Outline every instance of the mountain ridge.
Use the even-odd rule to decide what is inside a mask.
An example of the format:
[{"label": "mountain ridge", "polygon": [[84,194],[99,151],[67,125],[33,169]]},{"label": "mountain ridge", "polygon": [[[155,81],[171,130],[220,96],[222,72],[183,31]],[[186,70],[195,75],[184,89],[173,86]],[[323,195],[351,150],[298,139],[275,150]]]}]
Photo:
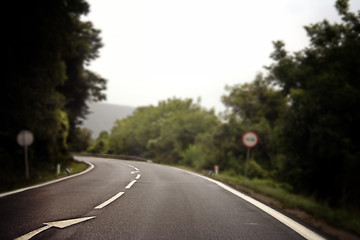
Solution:
[{"label": "mountain ridge", "polygon": [[114,124],[115,120],[125,118],[133,114],[133,113],[136,108],[131,106],[121,105],[109,103],[90,102],[92,103],[88,103],[89,111],[90,112],[86,117],[86,118],[83,122],[81,127],[84,127],[90,129],[92,133],[92,138],[96,139],[101,131],[105,130],[110,132]]}]

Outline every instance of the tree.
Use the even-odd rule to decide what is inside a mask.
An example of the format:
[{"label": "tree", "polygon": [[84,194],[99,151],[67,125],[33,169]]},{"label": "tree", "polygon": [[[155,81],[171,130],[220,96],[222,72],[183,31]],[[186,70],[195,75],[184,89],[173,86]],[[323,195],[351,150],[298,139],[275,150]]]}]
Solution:
[{"label": "tree", "polygon": [[37,161],[30,161],[33,168],[46,169],[46,165],[53,166],[55,162],[64,161],[69,158],[68,154],[68,139],[72,136],[79,117],[83,117],[86,109],[86,100],[92,98],[96,100],[104,99],[103,91],[105,87],[105,80],[93,73],[86,70],[84,65],[96,58],[101,44],[99,36],[99,31],[94,29],[90,23],[80,22],[80,16],[89,12],[89,5],[83,0],[64,1],[60,0],[49,1],[43,0],[36,1],[10,2],[6,7],[16,21],[12,24],[6,24],[3,29],[5,38],[3,55],[6,60],[3,70],[2,93],[0,94],[1,110],[4,113],[0,125],[0,157],[3,164],[9,167],[6,175],[13,174],[13,179],[20,174],[16,171],[22,172],[22,151],[17,145],[15,140],[18,132],[24,128],[34,132],[35,142],[29,149],[31,158]]},{"label": "tree", "polygon": [[360,180],[358,172],[360,168],[360,151],[358,147],[360,143],[357,133],[359,129],[360,114],[357,109],[360,104],[360,46],[360,11],[356,14],[348,11],[348,0],[337,0],[336,7],[344,22],[331,24],[327,20],[305,27],[310,40],[310,46],[291,55],[284,48],[284,43],[279,41],[274,43],[275,50],[271,56],[276,62],[269,67],[270,72],[268,80],[282,88],[282,93],[290,99],[290,108],[285,118],[282,134],[286,153],[289,158],[283,173],[284,178],[301,190],[314,195],[333,204],[357,203],[360,199],[360,192],[356,186]]},{"label": "tree", "polygon": [[78,17],[70,17],[68,26],[67,27],[67,38],[64,42],[64,48],[62,53],[64,61],[66,65],[66,73],[67,79],[63,84],[58,86],[57,89],[61,94],[65,96],[66,100],[64,108],[68,114],[70,124],[69,135],[69,141],[72,142],[74,137],[75,130],[82,122],[88,112],[86,101],[98,101],[105,100],[106,96],[103,92],[106,88],[106,80],[100,76],[86,69],[85,66],[89,64],[90,61],[98,57],[98,52],[102,45],[100,37],[99,38],[100,31],[93,28],[91,22],[82,22]]},{"label": "tree", "polygon": [[223,102],[226,107],[230,109],[230,113],[227,117],[229,127],[223,127],[222,139],[231,137],[233,142],[227,146],[234,145],[226,151],[231,152],[233,158],[240,160],[245,158],[246,148],[241,146],[241,137],[244,132],[251,130],[256,131],[260,139],[259,145],[256,147],[255,158],[263,166],[268,169],[274,170],[278,167],[276,161],[279,152],[278,147],[277,130],[284,113],[287,111],[287,99],[282,95],[280,91],[271,87],[268,82],[264,79],[262,74],[258,74],[253,82],[226,88],[230,93],[222,97]]},{"label": "tree", "polygon": [[99,135],[94,144],[95,145],[90,146],[90,147],[88,150],[89,152],[103,154],[107,153],[109,149],[109,133],[106,131],[101,131]]},{"label": "tree", "polygon": [[70,150],[74,152],[80,152],[85,151],[89,148],[93,141],[91,137],[91,132],[89,129],[85,128],[76,128],[75,131],[74,137],[75,135],[75,137],[73,141],[70,146]]},{"label": "tree", "polygon": [[156,106],[141,107],[136,110],[133,116],[120,120],[116,121],[115,125],[112,130],[110,138],[110,145],[109,152],[119,154],[137,155],[153,159],[158,162],[173,164],[179,163],[183,157],[182,153],[188,149],[191,145],[195,143],[197,136],[207,132],[218,125],[218,120],[213,111],[207,111],[199,106],[199,104],[194,104],[191,99],[182,100],[174,98],[166,101],[162,101]]}]

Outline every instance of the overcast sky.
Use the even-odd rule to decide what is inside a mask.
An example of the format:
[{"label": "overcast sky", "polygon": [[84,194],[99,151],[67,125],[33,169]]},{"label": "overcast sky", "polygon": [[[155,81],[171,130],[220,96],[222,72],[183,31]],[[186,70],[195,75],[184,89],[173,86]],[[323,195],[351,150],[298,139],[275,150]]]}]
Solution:
[{"label": "overcast sky", "polygon": [[[271,63],[269,56],[273,50],[272,41],[283,40],[290,52],[303,49],[309,43],[303,26],[321,21],[326,18],[331,22],[340,21],[334,6],[336,0],[162,0],[88,0],[91,12],[84,19],[92,22],[95,28],[100,29],[104,46],[100,51],[100,57],[88,67],[108,80],[107,102],[136,107],[140,106],[155,105],[160,101],[171,97],[201,99],[201,105],[209,109],[214,107],[217,112],[225,110],[220,97],[226,93],[223,87],[252,81],[258,71],[264,72],[263,66]],[[360,7],[360,0],[350,0],[351,11],[358,11]]]}]

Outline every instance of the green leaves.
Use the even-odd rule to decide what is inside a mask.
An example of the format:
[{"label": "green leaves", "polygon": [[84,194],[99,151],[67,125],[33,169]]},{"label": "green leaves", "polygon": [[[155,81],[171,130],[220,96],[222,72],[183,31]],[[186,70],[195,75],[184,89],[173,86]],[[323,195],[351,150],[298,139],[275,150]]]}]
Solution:
[{"label": "green leaves", "polygon": [[231,87],[227,87],[227,90],[230,91],[229,95],[222,98],[223,102],[227,107],[231,108],[233,114],[237,114],[237,115],[245,125],[247,122],[256,123],[260,122],[262,118],[267,119],[271,125],[274,125],[276,121],[280,118],[282,113],[286,110],[286,100],[282,94],[278,91],[270,87],[270,86],[263,78],[262,74],[258,74],[253,82],[249,84],[237,85]]},{"label": "green leaves", "polygon": [[193,103],[191,99],[184,100],[173,98],[166,101],[159,102],[158,106],[141,107],[136,110],[134,115],[122,120],[117,120],[111,132],[109,144],[109,153],[120,154],[136,155],[154,159],[155,161],[174,164],[183,160],[189,163],[188,157],[184,157],[185,152],[192,148],[191,146],[196,143],[196,139],[202,134],[206,133],[218,126],[219,122],[213,111],[208,111]]},{"label": "green leaves", "polygon": [[[243,163],[246,155],[246,149],[241,144],[241,137],[244,132],[250,130],[257,132],[260,140],[259,144],[254,151],[253,158],[265,168],[271,170],[275,170],[279,168],[277,165],[277,155],[281,153],[278,148],[279,139],[278,138],[278,129],[284,115],[288,109],[287,100],[280,91],[273,88],[268,81],[263,78],[262,74],[258,74],[253,82],[241,85],[236,85],[232,87],[226,87],[230,94],[223,97],[223,101],[226,106],[232,110],[227,117],[228,121],[227,126],[227,134],[223,137],[227,143],[224,142],[220,143],[227,154],[222,155],[226,155],[230,153],[230,157],[236,159],[239,163]],[[236,169],[238,166],[232,166]],[[236,162],[234,160],[229,162]],[[232,139],[230,140],[230,135]]]},{"label": "green leaves", "polygon": [[[290,159],[286,162],[282,175],[299,189],[314,194],[319,198],[328,200],[333,204],[355,203],[359,200],[354,196],[359,196],[359,192],[354,190],[356,188],[353,181],[357,176],[349,174],[348,166],[356,167],[353,164],[354,160],[359,154],[358,150],[353,151],[360,143],[354,132],[358,127],[356,122],[360,121],[359,115],[356,110],[360,104],[360,62],[358,57],[360,53],[360,17],[348,11],[348,0],[337,0],[336,7],[342,16],[343,23],[330,24],[327,20],[305,27],[310,39],[310,47],[292,55],[280,56],[279,51],[279,46],[275,46],[274,57],[275,63],[269,68],[270,74],[269,81],[282,87],[284,95],[289,97],[290,107],[285,116],[281,133],[284,143],[286,156]],[[350,194],[349,185],[353,190],[356,194]],[[359,163],[356,168],[360,170]],[[338,196],[342,196],[341,201]]]},{"label": "green leaves", "polygon": [[356,204],[359,200],[360,193],[356,188],[355,183],[360,181],[359,175],[354,173],[360,170],[359,152],[358,148],[360,141],[354,132],[360,132],[357,124],[360,120],[360,115],[357,109],[360,104],[360,62],[359,58],[360,50],[360,10],[357,14],[349,12],[348,0],[337,0],[336,7],[344,22],[331,24],[326,20],[305,27],[310,40],[310,46],[298,52],[292,53],[287,52],[282,41],[274,41],[274,51],[270,56],[275,62],[267,68],[268,72],[267,76],[258,75],[252,83],[225,88],[230,93],[222,98],[228,109],[227,121],[219,128],[214,136],[214,140],[219,146],[218,159],[229,159],[221,162],[233,169],[242,169],[235,163],[242,162],[245,150],[235,144],[245,130],[253,130],[258,133],[260,141],[253,156],[263,169],[271,170],[272,175],[292,184],[297,191],[313,195],[334,205]]},{"label": "green leaves", "polygon": [[68,1],[56,0],[50,1],[40,0],[32,2],[8,3],[7,8],[17,20],[15,24],[9,24],[3,29],[6,48],[3,54],[6,64],[3,71],[2,92],[0,100],[5,118],[1,119],[0,130],[1,152],[6,152],[8,162],[14,161],[13,171],[21,170],[21,153],[14,140],[18,132],[23,129],[30,129],[34,134],[36,140],[30,149],[31,155],[35,161],[30,161],[35,168],[64,159],[67,155],[69,139],[73,138],[79,118],[84,117],[87,109],[86,100],[102,100],[106,98],[103,92],[106,87],[106,80],[97,75],[86,70],[85,65],[98,56],[98,51],[101,47],[100,31],[94,29],[91,23],[81,21],[79,16],[88,13],[89,5],[83,0],[72,0]]}]

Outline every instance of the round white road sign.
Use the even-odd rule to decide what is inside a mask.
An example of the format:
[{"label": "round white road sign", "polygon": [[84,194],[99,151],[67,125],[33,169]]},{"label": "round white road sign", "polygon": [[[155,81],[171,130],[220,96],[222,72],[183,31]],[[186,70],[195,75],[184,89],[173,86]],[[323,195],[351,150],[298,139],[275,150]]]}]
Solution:
[{"label": "round white road sign", "polygon": [[20,146],[28,146],[32,144],[34,139],[33,135],[30,131],[24,130],[20,132],[17,136],[17,141]]},{"label": "round white road sign", "polygon": [[245,132],[242,136],[242,142],[244,146],[248,148],[252,148],[256,146],[258,143],[258,137],[256,133],[251,131],[247,131],[249,132]]}]

